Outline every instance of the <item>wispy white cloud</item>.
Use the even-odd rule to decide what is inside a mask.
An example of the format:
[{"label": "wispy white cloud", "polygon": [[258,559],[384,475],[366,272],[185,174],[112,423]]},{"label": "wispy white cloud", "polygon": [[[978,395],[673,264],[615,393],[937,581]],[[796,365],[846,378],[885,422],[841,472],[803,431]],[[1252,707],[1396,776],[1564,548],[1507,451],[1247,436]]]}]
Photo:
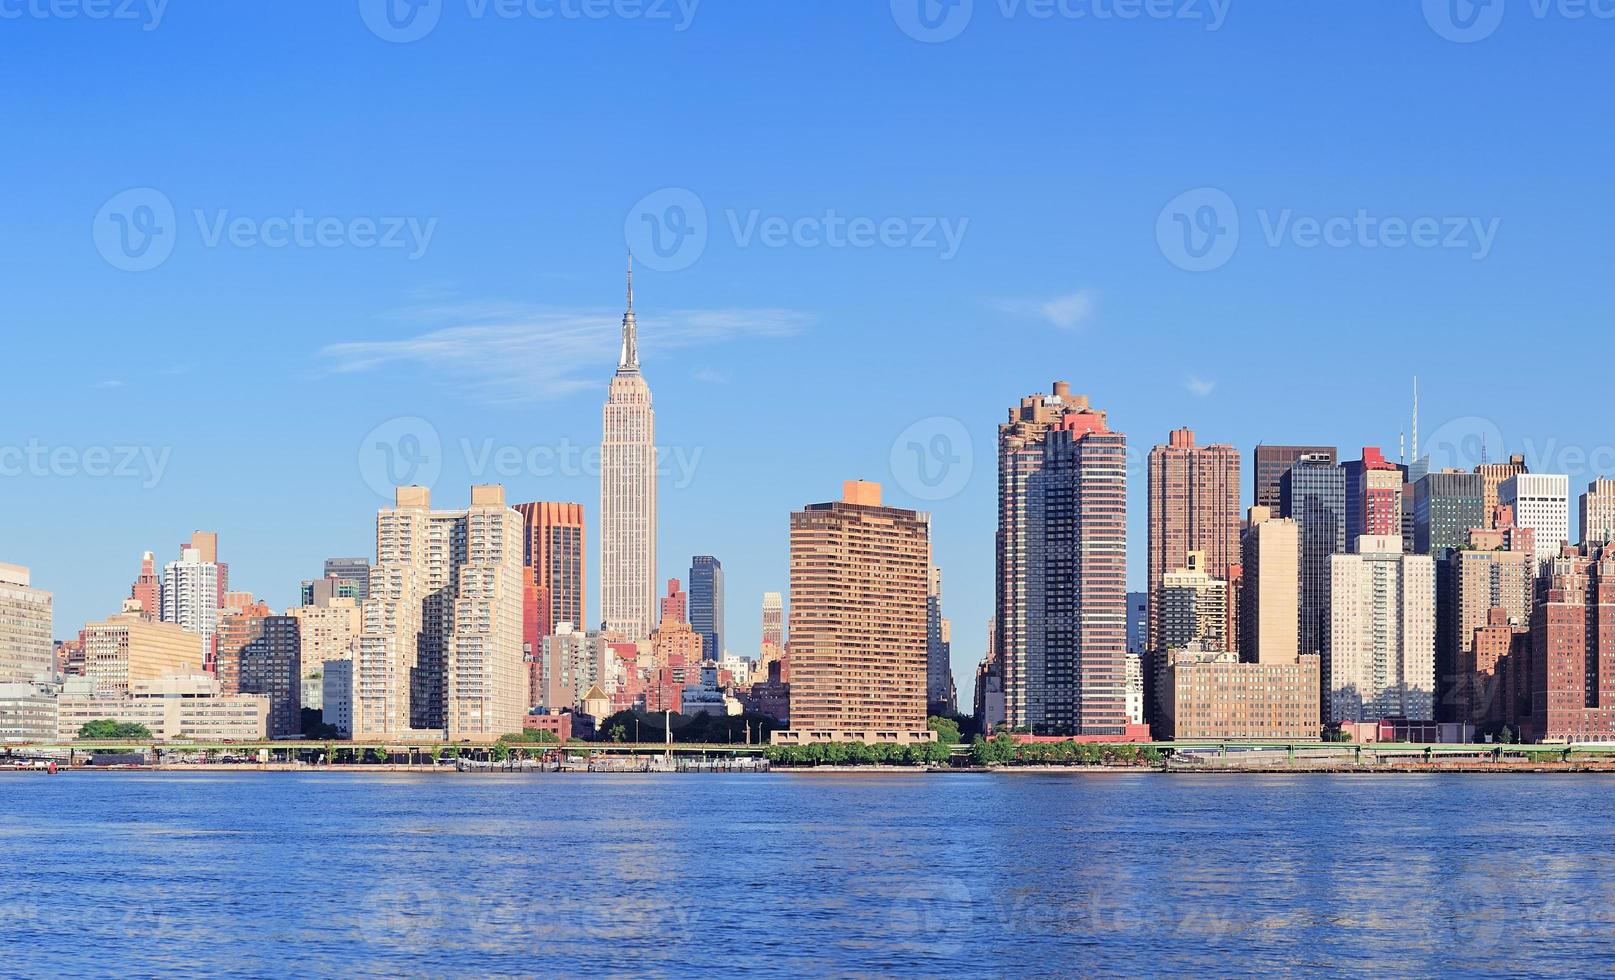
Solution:
[{"label": "wispy white cloud", "polygon": [[[510,306],[447,304],[401,311],[394,318],[409,322],[446,324],[413,336],[389,340],[342,342],[323,347],[315,357],[324,371],[348,375],[394,368],[424,367],[463,388],[472,398],[489,403],[510,404],[545,400],[600,386],[615,366],[620,344],[620,314],[612,311],[529,311]],[[643,361],[661,352],[746,339],[787,337],[809,328],[814,317],[794,310],[764,308],[639,312],[639,343]]]},{"label": "wispy white cloud", "polygon": [[118,389],[126,386],[125,381],[114,379],[108,379],[97,382],[93,387],[100,389]]},{"label": "wispy white cloud", "polygon": [[731,378],[726,372],[710,367],[704,367],[695,371],[692,376],[697,381],[708,384],[728,384]]},{"label": "wispy white cloud", "polygon": [[998,303],[997,308],[1006,313],[1039,318],[1060,329],[1073,330],[1083,327],[1091,321],[1097,311],[1098,293],[1093,290],[1086,289],[1045,299],[1033,300],[1011,300]]},{"label": "wispy white cloud", "polygon": [[1186,382],[1186,388],[1192,394],[1198,397],[1207,397],[1212,394],[1217,382],[1203,379],[1197,376],[1190,376]]}]

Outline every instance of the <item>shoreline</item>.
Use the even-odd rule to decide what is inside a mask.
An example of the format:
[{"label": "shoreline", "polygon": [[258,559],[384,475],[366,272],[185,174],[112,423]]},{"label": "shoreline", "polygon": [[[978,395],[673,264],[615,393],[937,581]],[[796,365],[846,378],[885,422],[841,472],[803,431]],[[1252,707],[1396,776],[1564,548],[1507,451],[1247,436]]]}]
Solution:
[{"label": "shoreline", "polygon": [[1052,775],[1083,776],[1111,775],[1220,776],[1261,775],[1339,775],[1540,774],[1615,775],[1615,762],[1607,763],[1523,761],[1519,763],[1420,763],[1345,765],[1286,765],[1267,763],[1244,766],[1147,767],[1137,766],[1066,766],[1044,765],[942,768],[899,766],[843,766],[783,767],[762,771],[571,770],[563,771],[501,770],[461,771],[453,767],[392,765],[342,766],[311,766],[283,763],[96,766],[61,767],[53,774],[37,769],[0,769],[0,777],[9,774],[47,776],[68,773],[108,774],[191,773],[202,775],[282,774],[381,775],[415,775],[477,777],[639,776],[644,775],[688,776],[693,775],[746,776],[853,776]]}]

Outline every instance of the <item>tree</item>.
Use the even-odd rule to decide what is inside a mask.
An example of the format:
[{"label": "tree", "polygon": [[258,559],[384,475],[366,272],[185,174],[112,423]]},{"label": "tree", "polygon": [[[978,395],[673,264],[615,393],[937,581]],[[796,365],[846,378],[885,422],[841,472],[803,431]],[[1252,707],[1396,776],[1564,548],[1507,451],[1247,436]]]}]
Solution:
[{"label": "tree", "polygon": [[149,741],[153,739],[153,735],[147,726],[141,724],[120,722],[112,719],[98,719],[83,723],[76,737],[81,740],[110,741]]},{"label": "tree", "polygon": [[1505,744],[1513,744],[1516,740],[1516,733],[1508,726],[1506,725],[1501,728],[1500,737],[1501,742]]},{"label": "tree", "polygon": [[928,720],[928,729],[937,733],[938,739],[942,744],[950,746],[957,744],[961,741],[961,734],[958,722],[951,718],[938,716],[931,716]]},{"label": "tree", "polygon": [[627,730],[625,725],[619,724],[612,725],[608,733],[608,737],[609,741],[618,743],[625,742],[627,738]]}]

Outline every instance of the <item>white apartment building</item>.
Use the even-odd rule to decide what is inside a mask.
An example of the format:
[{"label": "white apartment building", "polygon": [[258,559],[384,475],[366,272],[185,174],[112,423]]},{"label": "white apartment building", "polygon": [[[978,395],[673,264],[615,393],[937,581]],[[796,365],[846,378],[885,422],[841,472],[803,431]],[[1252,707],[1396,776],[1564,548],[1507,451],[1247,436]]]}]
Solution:
[{"label": "white apartment building", "polygon": [[1325,720],[1335,722],[1375,721],[1392,716],[1424,721],[1434,719],[1436,587],[1434,559],[1427,555],[1403,554],[1401,536],[1360,536],[1359,553],[1330,556],[1331,606],[1323,685]]},{"label": "white apartment building", "polygon": [[53,631],[53,598],[51,593],[31,587],[29,568],[17,565],[0,563],[0,683],[31,683],[38,675],[50,672],[54,668]]},{"label": "white apartment building", "polygon": [[1560,553],[1562,545],[1570,540],[1569,511],[1569,479],[1567,475],[1523,473],[1514,475],[1500,484],[1498,491],[1499,503],[1513,508],[1516,527],[1533,529],[1535,540],[1535,557],[1539,563],[1550,561]]},{"label": "white apartment building", "polygon": [[220,566],[216,562],[206,561],[200,549],[189,547],[182,549],[180,559],[165,565],[161,586],[161,621],[174,624],[200,637],[199,648],[203,653],[205,662],[211,662],[216,656],[222,591]]}]

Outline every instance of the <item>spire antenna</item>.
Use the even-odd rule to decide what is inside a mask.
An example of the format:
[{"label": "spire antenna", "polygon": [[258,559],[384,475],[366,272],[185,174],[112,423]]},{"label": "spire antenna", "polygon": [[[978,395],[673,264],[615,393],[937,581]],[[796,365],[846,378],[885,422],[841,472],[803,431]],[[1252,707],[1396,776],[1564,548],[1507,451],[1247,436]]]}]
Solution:
[{"label": "spire antenna", "polygon": [[626,307],[622,322],[621,333],[621,349],[619,363],[619,371],[637,372],[639,367],[637,347],[637,326],[633,303],[633,279],[632,256],[631,251],[628,257],[626,283]]}]

